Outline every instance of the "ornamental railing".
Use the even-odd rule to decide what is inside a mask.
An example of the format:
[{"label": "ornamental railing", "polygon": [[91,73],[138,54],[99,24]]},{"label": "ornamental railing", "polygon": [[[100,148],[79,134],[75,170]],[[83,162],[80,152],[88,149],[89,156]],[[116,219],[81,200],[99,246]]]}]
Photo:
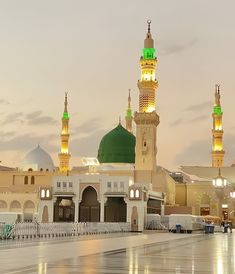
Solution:
[{"label": "ornamental railing", "polygon": [[119,232],[128,232],[131,230],[130,223],[96,223],[88,222],[90,223],[48,223],[26,222],[20,222],[12,225],[0,224],[0,239],[21,239],[30,238],[57,237],[76,236],[96,234],[110,233]]}]

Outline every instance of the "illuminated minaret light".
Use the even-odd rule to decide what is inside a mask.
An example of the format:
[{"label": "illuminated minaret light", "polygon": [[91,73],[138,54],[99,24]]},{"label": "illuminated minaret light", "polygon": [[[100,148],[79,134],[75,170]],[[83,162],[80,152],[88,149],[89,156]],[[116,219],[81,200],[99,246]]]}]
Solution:
[{"label": "illuminated minaret light", "polygon": [[69,153],[69,116],[67,108],[68,106],[68,97],[66,92],[65,95],[64,110],[62,118],[62,123],[61,140],[61,150],[59,154],[58,153],[59,160],[59,164],[60,162],[59,168],[61,172],[68,172],[69,170],[69,161],[71,156]]},{"label": "illuminated minaret light", "polygon": [[216,84],[215,89],[215,102],[214,104],[212,116],[213,120],[212,139],[212,150],[211,154],[212,156],[212,167],[221,167],[223,166],[225,150],[224,152],[223,147],[223,143],[222,139],[223,137],[223,133],[222,120],[223,114],[220,101],[220,85]]},{"label": "illuminated minaret light", "polygon": [[131,105],[131,101],[130,90],[129,88],[128,102],[128,106],[126,112],[125,121],[126,119],[126,128],[131,134],[132,132],[132,121],[133,119]]},{"label": "illuminated minaret light", "polygon": [[147,21],[148,27],[146,37],[144,41],[144,47],[142,51],[142,55],[140,59],[140,64],[141,72],[140,79],[137,84],[139,89],[139,111],[134,113],[134,120],[136,124],[136,155],[135,166],[136,170],[148,171],[150,179],[152,173],[151,172],[156,170],[156,160],[157,148],[156,143],[157,135],[156,133],[159,122],[159,117],[156,112],[156,90],[158,86],[158,83],[155,76],[155,72],[157,63],[157,59],[155,55],[154,42],[152,36],[150,27],[152,22],[149,20]]}]

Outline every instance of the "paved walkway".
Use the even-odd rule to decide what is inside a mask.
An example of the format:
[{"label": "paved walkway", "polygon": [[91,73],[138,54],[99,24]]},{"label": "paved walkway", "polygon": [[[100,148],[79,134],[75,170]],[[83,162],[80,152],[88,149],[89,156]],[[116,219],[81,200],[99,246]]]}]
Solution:
[{"label": "paved walkway", "polygon": [[199,235],[193,234],[150,233],[136,234],[127,233],[125,234],[115,234],[91,236],[65,240],[33,241],[19,242],[13,241],[0,243],[0,274],[16,274],[20,273],[25,274],[73,274],[77,273],[88,274],[119,274],[126,273],[130,274],[175,273],[216,273],[220,274],[235,273],[235,233],[231,234]]}]

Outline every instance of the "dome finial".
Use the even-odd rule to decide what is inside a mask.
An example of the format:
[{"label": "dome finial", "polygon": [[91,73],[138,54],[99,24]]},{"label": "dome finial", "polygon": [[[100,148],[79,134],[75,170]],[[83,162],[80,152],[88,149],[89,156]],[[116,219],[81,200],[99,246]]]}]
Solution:
[{"label": "dome finial", "polygon": [[64,108],[64,112],[67,112],[68,98],[68,92],[65,92],[65,97]]},{"label": "dome finial", "polygon": [[128,107],[130,110],[131,106],[131,98],[130,93],[131,89],[129,87],[128,92],[129,90],[128,99]]},{"label": "dome finial", "polygon": [[121,125],[121,116],[119,116],[119,125]]},{"label": "dome finial", "polygon": [[150,33],[151,27],[150,29],[151,21],[152,20],[147,20],[148,28],[148,33]]}]

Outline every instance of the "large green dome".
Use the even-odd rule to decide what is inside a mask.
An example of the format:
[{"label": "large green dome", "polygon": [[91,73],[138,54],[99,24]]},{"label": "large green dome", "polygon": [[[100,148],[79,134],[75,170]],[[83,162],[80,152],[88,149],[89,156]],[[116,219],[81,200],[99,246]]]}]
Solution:
[{"label": "large green dome", "polygon": [[136,139],[134,135],[129,132],[119,124],[118,126],[106,134],[102,139],[99,146],[98,155],[98,159],[100,163],[135,163],[135,147]]}]

